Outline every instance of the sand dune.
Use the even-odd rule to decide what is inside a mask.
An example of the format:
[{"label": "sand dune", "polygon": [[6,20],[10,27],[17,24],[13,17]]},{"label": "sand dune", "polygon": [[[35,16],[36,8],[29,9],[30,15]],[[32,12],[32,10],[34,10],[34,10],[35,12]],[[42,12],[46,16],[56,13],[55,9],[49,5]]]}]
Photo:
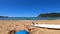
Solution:
[{"label": "sand dune", "polygon": [[[24,29],[24,25],[28,25],[32,24],[32,22],[40,24],[60,24],[60,20],[0,20],[0,34],[11,34],[9,33],[11,30],[15,30],[17,32],[23,29]],[[60,30],[48,29],[35,27],[34,26],[30,26],[31,28],[35,28],[33,29],[31,29],[30,34],[60,34]],[[13,32],[12,34],[14,34]]]}]

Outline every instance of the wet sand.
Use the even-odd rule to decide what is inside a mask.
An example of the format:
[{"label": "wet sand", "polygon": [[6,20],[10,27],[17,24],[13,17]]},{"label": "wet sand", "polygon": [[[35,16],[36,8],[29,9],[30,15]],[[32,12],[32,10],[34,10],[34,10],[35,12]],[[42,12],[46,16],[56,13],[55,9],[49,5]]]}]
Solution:
[{"label": "wet sand", "polygon": [[[32,22],[40,24],[60,24],[60,20],[0,20],[0,34],[11,34],[9,33],[11,30],[15,30],[17,32],[24,29],[24,25],[28,25],[32,24]],[[60,30],[48,29],[35,27],[34,26],[30,26],[31,28],[35,28],[33,29],[31,29],[30,34],[60,34]],[[14,34],[13,32],[12,34]]]}]

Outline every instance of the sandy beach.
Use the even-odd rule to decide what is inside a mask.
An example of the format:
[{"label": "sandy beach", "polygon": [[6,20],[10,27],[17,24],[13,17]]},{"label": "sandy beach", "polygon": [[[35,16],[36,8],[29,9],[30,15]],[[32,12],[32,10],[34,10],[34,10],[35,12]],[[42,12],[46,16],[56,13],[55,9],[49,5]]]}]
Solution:
[{"label": "sandy beach", "polygon": [[[24,29],[24,25],[31,25],[32,23],[32,22],[40,24],[60,24],[60,20],[0,20],[0,34],[9,34],[10,30],[15,30],[17,32]],[[60,34],[60,30],[48,29],[40,28],[32,26],[29,27],[33,28],[35,29],[31,29],[30,34]]]}]

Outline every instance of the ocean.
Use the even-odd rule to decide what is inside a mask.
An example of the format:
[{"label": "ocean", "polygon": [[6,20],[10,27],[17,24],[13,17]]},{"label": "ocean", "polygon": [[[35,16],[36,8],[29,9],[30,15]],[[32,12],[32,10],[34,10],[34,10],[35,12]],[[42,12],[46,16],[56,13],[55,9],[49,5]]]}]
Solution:
[{"label": "ocean", "polygon": [[60,17],[38,17],[40,18],[36,17],[9,17],[7,18],[0,18],[0,20],[59,20],[60,18]]}]

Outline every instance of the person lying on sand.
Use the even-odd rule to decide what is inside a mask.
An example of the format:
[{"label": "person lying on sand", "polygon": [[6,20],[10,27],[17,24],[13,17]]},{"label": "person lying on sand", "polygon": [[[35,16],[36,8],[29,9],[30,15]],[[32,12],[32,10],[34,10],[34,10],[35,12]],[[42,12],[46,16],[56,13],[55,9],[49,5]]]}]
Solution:
[{"label": "person lying on sand", "polygon": [[14,33],[17,34],[30,34],[30,31],[35,28],[30,28],[30,25],[24,25],[24,29],[19,31],[19,32]]}]

